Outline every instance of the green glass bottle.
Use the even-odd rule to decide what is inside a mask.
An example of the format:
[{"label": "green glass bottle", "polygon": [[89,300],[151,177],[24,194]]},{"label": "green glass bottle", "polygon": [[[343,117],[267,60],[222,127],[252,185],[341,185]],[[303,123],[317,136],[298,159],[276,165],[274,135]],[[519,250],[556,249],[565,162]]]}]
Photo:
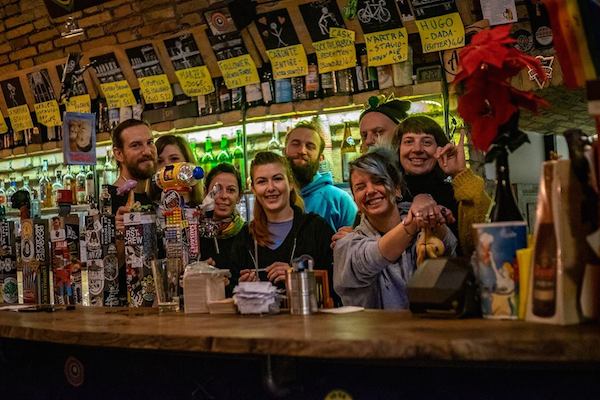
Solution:
[{"label": "green glass bottle", "polygon": [[210,170],[216,163],[215,159],[212,153],[212,142],[210,136],[207,136],[204,146],[204,153],[200,160],[201,167],[203,168],[205,176],[207,175]]},{"label": "green glass bottle", "polygon": [[222,135],[220,145],[220,150],[216,158],[217,164],[224,163],[231,163],[232,159],[231,155],[228,150],[229,144],[229,143],[228,139],[226,135]]},{"label": "green glass bottle", "polygon": [[241,190],[245,190],[245,184],[246,180],[245,173],[245,161],[243,145],[243,140],[242,129],[237,129],[236,132],[236,142],[235,147],[232,154],[232,162],[241,175],[243,188],[242,186]]}]

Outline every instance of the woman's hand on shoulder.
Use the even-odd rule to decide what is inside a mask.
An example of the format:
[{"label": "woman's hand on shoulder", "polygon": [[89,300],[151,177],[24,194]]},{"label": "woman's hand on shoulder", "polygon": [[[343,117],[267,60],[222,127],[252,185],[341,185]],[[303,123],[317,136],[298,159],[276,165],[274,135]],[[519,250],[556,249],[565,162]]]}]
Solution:
[{"label": "woman's hand on shoulder", "polygon": [[336,242],[344,237],[349,233],[353,231],[353,228],[349,226],[345,226],[340,228],[339,228],[337,232],[332,236],[330,247],[333,249],[335,248]]}]

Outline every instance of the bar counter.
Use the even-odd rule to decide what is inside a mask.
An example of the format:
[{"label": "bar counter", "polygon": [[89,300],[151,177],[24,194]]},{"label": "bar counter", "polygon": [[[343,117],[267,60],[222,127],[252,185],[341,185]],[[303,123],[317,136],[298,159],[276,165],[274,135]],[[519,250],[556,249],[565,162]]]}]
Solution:
[{"label": "bar counter", "polygon": [[[440,397],[451,398],[532,398],[563,397],[581,394],[589,398],[600,398],[600,325],[596,323],[565,327],[514,321],[500,321],[477,319],[447,320],[418,318],[409,313],[368,310],[349,314],[317,314],[304,317],[285,314],[263,316],[158,314],[156,309],[78,308],[72,311],[40,312],[0,312],[0,367],[2,388],[15,385],[13,394],[27,398],[44,398],[48,392],[61,394],[57,398],[122,398],[126,392],[129,398],[323,398],[334,389],[341,389],[354,398]],[[31,391],[23,379],[47,388],[45,392]],[[198,389],[212,395],[194,397]],[[135,397],[131,392],[131,384],[136,387]]]},{"label": "bar counter", "polygon": [[195,314],[186,316],[182,313],[158,314],[156,309],[131,309],[79,308],[73,311],[41,312],[0,312],[0,337],[61,344],[135,349],[238,354],[271,355],[333,359],[373,359],[406,360],[546,362],[600,362],[600,325],[592,324],[564,327],[522,322],[475,319],[453,320],[426,319],[412,316],[408,311],[394,312],[374,310],[345,314],[317,314],[302,317],[287,314],[256,316]]}]

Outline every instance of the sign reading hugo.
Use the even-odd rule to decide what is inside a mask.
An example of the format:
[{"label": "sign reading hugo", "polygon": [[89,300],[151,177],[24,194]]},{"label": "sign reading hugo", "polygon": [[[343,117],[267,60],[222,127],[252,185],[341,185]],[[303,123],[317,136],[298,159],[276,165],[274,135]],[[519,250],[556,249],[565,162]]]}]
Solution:
[{"label": "sign reading hugo", "polygon": [[130,106],[136,104],[136,101],[131,89],[127,81],[126,80],[116,81],[117,82],[102,83],[101,88],[106,98],[107,102],[109,108],[117,108]]},{"label": "sign reading hugo", "polygon": [[56,100],[52,100],[44,102],[34,104],[37,120],[42,124],[48,127],[58,126],[62,125],[58,104]]},{"label": "sign reading hugo", "polygon": [[260,82],[255,64],[250,55],[246,54],[241,56],[235,57],[229,59],[218,61],[218,65],[223,75],[227,88],[232,89],[253,84],[256,84]]},{"label": "sign reading hugo", "polygon": [[332,38],[313,43],[317,56],[319,72],[324,73],[346,69],[356,66],[356,53],[353,41],[347,38],[341,37],[343,38]]},{"label": "sign reading hugo", "polygon": [[402,62],[407,60],[408,56],[408,35],[405,27],[372,33],[364,34],[366,44],[368,59],[368,65],[374,67]]},{"label": "sign reading hugo", "polygon": [[8,109],[8,114],[12,127],[15,132],[21,131],[27,129],[33,128],[33,124],[29,110],[28,105],[21,105],[16,107],[12,107]]},{"label": "sign reading hugo", "polygon": [[436,52],[465,46],[465,37],[464,26],[458,12],[417,20],[416,23],[418,29],[422,44],[423,53]]},{"label": "sign reading hugo", "polygon": [[188,68],[175,71],[175,73],[185,94],[190,97],[204,95],[214,92],[215,90],[211,76],[206,66],[198,66],[196,67]]},{"label": "sign reading hugo", "polygon": [[169,102],[173,99],[173,95],[170,84],[166,75],[164,74],[144,77],[139,77],[138,79],[144,100],[148,104]]},{"label": "sign reading hugo", "polygon": [[272,65],[274,79],[279,79],[303,76],[308,74],[307,58],[303,46],[300,44],[296,45],[290,46],[275,49],[267,50],[267,53]]}]

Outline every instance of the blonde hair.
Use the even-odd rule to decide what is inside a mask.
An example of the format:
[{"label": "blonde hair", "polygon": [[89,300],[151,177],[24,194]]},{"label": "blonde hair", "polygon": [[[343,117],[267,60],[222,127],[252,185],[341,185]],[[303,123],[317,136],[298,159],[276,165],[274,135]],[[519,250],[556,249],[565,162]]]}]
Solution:
[{"label": "blonde hair", "polygon": [[[250,173],[252,185],[254,187],[254,172],[256,167],[269,164],[280,164],[284,169],[287,178],[291,188],[289,202],[292,207],[297,207],[304,211],[304,202],[299,194],[299,190],[288,162],[286,158],[273,152],[265,151],[256,154],[250,166]],[[268,228],[268,221],[266,213],[259,201],[255,200],[253,214],[253,221],[250,222],[249,229],[252,236],[257,243],[262,246],[273,244]]]}]

